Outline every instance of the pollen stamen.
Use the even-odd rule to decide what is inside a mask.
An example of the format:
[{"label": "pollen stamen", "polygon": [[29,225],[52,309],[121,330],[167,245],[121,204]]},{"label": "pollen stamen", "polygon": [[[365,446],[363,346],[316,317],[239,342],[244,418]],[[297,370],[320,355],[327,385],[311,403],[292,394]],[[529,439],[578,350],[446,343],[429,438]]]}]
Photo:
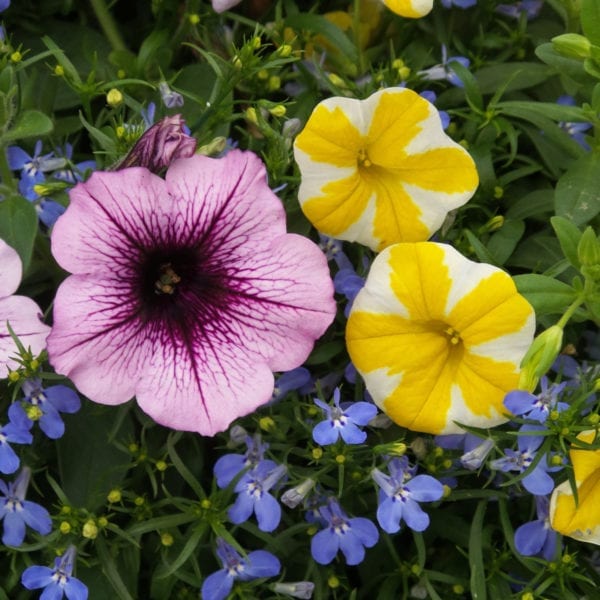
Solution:
[{"label": "pollen stamen", "polygon": [[449,338],[449,340],[452,345],[456,345],[460,343],[461,340],[460,333],[456,331],[453,327],[447,327],[444,331],[444,332]]},{"label": "pollen stamen", "polygon": [[155,293],[160,294],[167,294],[172,295],[175,290],[175,285],[181,281],[181,277],[173,270],[171,263],[165,263],[160,266],[160,277],[155,283]]}]

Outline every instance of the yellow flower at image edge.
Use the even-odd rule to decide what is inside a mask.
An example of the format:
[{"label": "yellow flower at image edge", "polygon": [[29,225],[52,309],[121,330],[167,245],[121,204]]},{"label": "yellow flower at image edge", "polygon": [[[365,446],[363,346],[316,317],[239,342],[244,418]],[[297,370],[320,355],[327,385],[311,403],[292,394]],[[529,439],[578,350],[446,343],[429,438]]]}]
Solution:
[{"label": "yellow flower at image edge", "polygon": [[[577,489],[577,505],[569,481],[564,482],[554,490],[551,498],[549,514],[552,528],[564,535],[571,537],[575,539],[600,545],[600,450],[587,449],[588,448],[571,448],[569,455],[573,466],[575,481]],[[578,434],[577,439],[589,445],[595,441],[596,435],[594,431],[586,431]]]},{"label": "yellow flower at image edge", "polygon": [[508,420],[502,403],[506,393],[517,387],[520,362],[532,342],[535,326],[535,316],[531,305],[518,293],[510,276],[496,267],[471,261],[448,245],[430,242],[396,244],[384,250],[373,262],[365,285],[354,301],[347,325],[346,340],[349,353],[375,403],[396,423],[415,431],[437,434],[459,433],[464,431],[455,422],[481,428],[494,426]]},{"label": "yellow flower at image edge", "polygon": [[419,18],[427,15],[433,9],[433,0],[382,0],[386,7],[397,15],[409,18]]},{"label": "yellow flower at image edge", "polygon": [[298,195],[303,213],[320,232],[335,238],[359,242],[378,252],[393,243],[425,241],[441,226],[449,211],[465,204],[473,196],[478,184],[478,177],[474,162],[467,151],[444,133],[438,111],[432,104],[411,90],[402,88],[380,90],[365,100],[337,97],[329,98],[317,105],[303,130],[296,138],[293,151],[301,173],[301,182]]}]

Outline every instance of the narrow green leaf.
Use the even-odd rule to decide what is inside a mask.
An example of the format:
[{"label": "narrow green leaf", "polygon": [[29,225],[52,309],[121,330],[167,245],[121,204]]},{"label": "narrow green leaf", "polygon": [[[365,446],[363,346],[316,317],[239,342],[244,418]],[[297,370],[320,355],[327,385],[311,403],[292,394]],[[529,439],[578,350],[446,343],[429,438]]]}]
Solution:
[{"label": "narrow green leaf", "polygon": [[485,500],[479,502],[475,511],[470,529],[469,544],[469,563],[471,575],[470,580],[470,589],[473,600],[486,600],[487,596],[483,552],[483,525],[487,502]]},{"label": "narrow green leaf", "polygon": [[540,45],[536,48],[535,53],[540,60],[553,67],[558,72],[571,78],[578,83],[583,84],[587,84],[591,81],[590,76],[586,73],[581,60],[565,57],[559,54],[554,48],[552,43],[548,42]]},{"label": "narrow green leaf", "polygon": [[532,62],[526,62],[503,63],[487,66],[477,70],[475,74],[481,90],[484,94],[496,92],[499,87],[504,87],[506,91],[511,91],[530,88],[539,84],[547,80],[551,75],[551,70],[547,66]]},{"label": "narrow green leaf", "polygon": [[455,60],[452,64],[452,69],[463,83],[467,101],[474,110],[481,113],[484,111],[484,104],[479,82],[471,72],[467,68]]},{"label": "narrow green leaf", "polygon": [[109,551],[103,538],[100,535],[96,540],[95,547],[102,565],[102,570],[116,593],[119,600],[134,600],[122,579],[115,562]]},{"label": "narrow green leaf", "polygon": [[588,122],[589,118],[582,108],[575,106],[564,105],[548,102],[508,101],[504,101],[496,104],[495,108],[512,115],[528,119],[531,114],[539,116],[540,113],[550,119],[557,121],[580,122]]},{"label": "narrow green leaf", "polygon": [[579,268],[580,264],[577,250],[582,234],[578,227],[569,220],[560,216],[553,216],[550,220],[565,256],[574,267]]},{"label": "narrow green leaf", "polygon": [[38,218],[34,205],[21,196],[9,196],[0,202],[0,238],[17,251],[22,262],[24,272],[26,271],[30,263],[36,235],[38,231]]},{"label": "narrow green leaf", "polygon": [[477,257],[480,261],[485,262],[492,264],[496,264],[494,256],[490,253],[483,243],[469,230],[465,230],[465,234],[475,253]]},{"label": "narrow green leaf", "polygon": [[592,44],[600,46],[600,3],[596,0],[581,0],[581,11],[580,16],[582,28],[584,34]]},{"label": "narrow green leaf", "polygon": [[597,193],[600,188],[600,155],[590,152],[579,158],[562,176],[557,183],[555,191],[555,211],[558,216],[562,216],[578,225],[586,224],[600,212],[600,198]]},{"label": "narrow green leaf", "polygon": [[100,130],[89,123],[80,111],[79,116],[80,120],[91,136],[104,151],[110,154],[116,154],[116,144],[114,140]]},{"label": "narrow green leaf", "polygon": [[487,249],[494,258],[495,264],[502,265],[508,260],[525,231],[525,225],[523,221],[517,220],[505,220],[503,226],[491,236],[487,244]]}]

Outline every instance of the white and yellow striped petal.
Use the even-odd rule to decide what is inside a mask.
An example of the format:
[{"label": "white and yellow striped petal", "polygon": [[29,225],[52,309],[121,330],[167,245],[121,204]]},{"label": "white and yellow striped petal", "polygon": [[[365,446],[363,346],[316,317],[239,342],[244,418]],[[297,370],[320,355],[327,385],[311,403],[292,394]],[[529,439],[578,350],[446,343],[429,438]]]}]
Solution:
[{"label": "white and yellow striped petal", "polygon": [[397,15],[408,18],[420,18],[430,13],[433,7],[433,0],[382,0],[385,6]]},{"label": "white and yellow striped petal", "polygon": [[520,362],[533,339],[535,320],[533,309],[518,292],[510,276],[496,267],[470,261],[448,245],[429,242],[396,244],[384,250],[373,263],[365,285],[354,301],[346,332],[347,347],[352,361],[365,380],[366,385],[376,404],[397,423],[412,430],[436,434],[457,433],[463,430],[454,422],[477,427],[490,427],[506,421],[503,399],[506,392],[517,387]]},{"label": "white and yellow striped petal", "polygon": [[364,100],[336,97],[330,98],[317,105],[303,130],[296,139],[294,147],[295,157],[301,171],[301,183],[298,194],[303,213],[321,233],[340,239],[359,242],[377,251],[395,243],[425,241],[441,226],[448,212],[466,203],[474,193],[478,184],[478,177],[473,160],[463,147],[456,143],[444,133],[438,111],[433,105],[410,89],[394,88],[379,91]]}]

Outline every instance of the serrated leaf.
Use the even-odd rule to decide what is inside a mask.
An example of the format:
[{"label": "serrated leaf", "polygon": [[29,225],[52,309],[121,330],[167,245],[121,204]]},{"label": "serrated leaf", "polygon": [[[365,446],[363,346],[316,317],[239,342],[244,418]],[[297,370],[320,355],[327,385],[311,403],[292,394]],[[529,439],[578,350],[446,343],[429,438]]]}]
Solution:
[{"label": "serrated leaf", "polygon": [[0,202],[0,238],[17,251],[22,262],[24,272],[26,271],[30,263],[35,240],[38,230],[38,218],[35,208],[32,203],[20,196],[9,196]]},{"label": "serrated leaf", "polygon": [[600,198],[597,193],[600,188],[600,156],[594,153],[588,153],[574,162],[558,181],[555,191],[555,214],[564,217],[577,225],[586,224],[600,212]]},{"label": "serrated leaf", "polygon": [[518,290],[530,303],[538,316],[545,314],[562,314],[567,307],[571,304],[576,297],[577,293],[574,288],[567,284],[554,278],[539,274],[524,274],[514,276],[513,279]]},{"label": "serrated leaf", "polygon": [[19,114],[13,126],[3,135],[2,139],[3,143],[10,143],[22,139],[33,137],[40,137],[50,133],[53,129],[53,122],[48,116],[41,112],[36,110],[26,110]]}]

